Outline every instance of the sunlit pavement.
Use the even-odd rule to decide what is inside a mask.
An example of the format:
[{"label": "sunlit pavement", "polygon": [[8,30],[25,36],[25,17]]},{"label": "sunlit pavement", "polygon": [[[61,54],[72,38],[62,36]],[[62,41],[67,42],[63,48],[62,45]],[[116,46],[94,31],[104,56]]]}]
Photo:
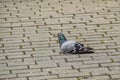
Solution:
[{"label": "sunlit pavement", "polygon": [[[0,0],[0,80],[120,80],[120,0]],[[95,53],[89,54],[79,54],[69,55],[71,54],[66,55],[61,53],[59,47],[57,36],[58,32],[63,32],[69,40],[74,40],[79,41],[87,46],[85,47],[90,47],[94,48]]]}]

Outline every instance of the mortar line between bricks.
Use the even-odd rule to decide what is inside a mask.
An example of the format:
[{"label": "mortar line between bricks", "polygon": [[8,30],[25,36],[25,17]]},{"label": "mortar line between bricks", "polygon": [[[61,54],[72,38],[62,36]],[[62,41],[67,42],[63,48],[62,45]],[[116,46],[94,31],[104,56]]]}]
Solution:
[{"label": "mortar line between bricks", "polygon": [[[120,0],[110,0],[105,1],[105,0],[100,1],[96,0],[57,0],[27,0],[29,1],[22,0],[18,1],[12,0],[8,0],[6,1],[0,1],[0,29],[0,51],[1,55],[0,58],[0,79],[15,80],[87,80],[85,79],[92,80],[118,80],[120,75],[119,68],[120,64],[119,55],[120,50],[119,48],[120,41],[119,43],[120,21],[119,22]],[[58,40],[57,35],[60,32],[64,33],[68,40],[75,40],[83,43],[85,47],[89,47],[93,48],[94,53],[90,54],[80,54],[66,55],[61,52],[59,48]]]}]

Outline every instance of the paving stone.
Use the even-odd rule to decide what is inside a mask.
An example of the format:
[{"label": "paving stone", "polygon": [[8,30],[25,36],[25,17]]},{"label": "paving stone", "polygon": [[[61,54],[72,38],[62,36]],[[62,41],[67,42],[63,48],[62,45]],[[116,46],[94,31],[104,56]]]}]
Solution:
[{"label": "paving stone", "polygon": [[120,64],[118,63],[113,63],[115,62],[111,63],[101,63],[101,66],[119,66]]},{"label": "paving stone", "polygon": [[17,62],[15,63],[11,62],[13,63],[8,63],[8,66],[19,66],[22,65],[20,66],[30,65],[34,64],[35,66],[35,62],[34,61],[30,62],[32,61],[28,62]]},{"label": "paving stone", "polygon": [[108,68],[104,67],[106,68],[99,67],[97,68],[91,68],[87,69],[89,68],[84,69],[80,69],[80,71],[85,72],[94,72],[105,71],[109,71]]},{"label": "paving stone", "polygon": [[[63,67],[52,67],[52,68],[43,68],[43,71],[45,71],[46,72],[47,71],[47,72],[51,72],[54,73],[55,71],[56,73],[65,73],[65,72],[61,72],[62,70],[72,70],[72,67],[71,66],[63,66]],[[60,71],[61,70],[61,71]],[[60,72],[59,72],[60,71]]]},{"label": "paving stone", "polygon": [[29,73],[33,73],[40,72],[42,71],[39,69],[19,69],[15,70],[12,70],[13,75],[14,74],[19,74],[17,73],[22,74],[23,72],[23,74],[27,73],[25,74]]},{"label": "paving stone", "polygon": [[111,77],[114,79],[119,79],[120,77],[119,73],[118,75],[112,75]]},{"label": "paving stone", "polygon": [[47,25],[52,24],[59,24],[58,19],[45,19],[45,21]]},{"label": "paving stone", "polygon": [[86,72],[79,72],[81,73],[78,72],[76,73],[71,73],[63,74],[59,74],[60,79],[61,78],[65,78],[66,76],[66,78],[73,77],[86,76],[90,76],[90,74]]},{"label": "paving stone", "polygon": [[[57,67],[57,66],[56,62],[51,61],[53,60],[50,60],[46,61],[36,61],[36,62],[40,68],[53,67]],[[34,66],[34,65],[33,64],[33,66]],[[37,66],[37,65],[36,64],[36,66]]]},{"label": "paving stone", "polygon": [[21,59],[11,59],[7,60],[3,60],[5,61],[1,60],[0,63],[9,63],[13,62],[13,63],[17,62],[21,62],[23,60]]},{"label": "paving stone", "polygon": [[81,53],[80,57],[89,57],[100,56],[98,57],[102,56],[100,57],[107,56],[107,54],[103,53],[99,53],[97,54],[90,54],[82,55]]},{"label": "paving stone", "polygon": [[113,62],[109,59],[103,59],[101,60],[95,60],[83,61],[84,64],[90,64],[103,63],[108,63]]},{"label": "paving stone", "polygon": [[109,76],[95,76],[85,79],[80,79],[83,80],[104,80],[102,79],[106,80],[109,80],[110,79]]},{"label": "paving stone", "polygon": [[63,55],[59,56],[52,56],[52,59],[56,59],[67,58],[78,58],[80,56],[76,55]]},{"label": "paving stone", "polygon": [[29,80],[36,80],[49,79],[53,79],[58,78],[57,75],[48,75],[44,76],[39,76],[33,77],[29,77]]},{"label": "paving stone", "polygon": [[[52,74],[67,74],[67,73],[75,73],[75,72],[78,72],[77,68],[76,70],[74,69],[74,71],[71,66],[57,67],[57,68],[47,68],[47,69],[43,69],[43,71],[51,72]],[[62,70],[64,70],[63,72]],[[61,71],[62,71],[62,72]]]},{"label": "paving stone", "polygon": [[8,80],[27,80],[27,78],[11,78],[9,79],[5,79]]},{"label": "paving stone", "polygon": [[[7,52],[11,53],[18,52],[22,52],[26,50],[27,51],[32,51],[32,49],[13,49],[15,50],[11,49],[13,50],[5,50],[5,52],[9,53]],[[31,55],[26,55],[29,56]]]},{"label": "paving stone", "polygon": [[30,55],[22,55],[24,54],[18,56],[18,55],[7,56],[9,60],[10,59],[14,59],[19,58],[17,59],[22,58],[27,58],[32,56]]},{"label": "paving stone", "polygon": [[72,66],[75,65],[73,66],[78,65],[82,65],[82,62],[67,62],[65,63],[59,63],[59,66]]},{"label": "paving stone", "polygon": [[75,70],[64,70],[64,72],[61,72],[61,70],[57,70],[55,71],[51,71],[52,74],[64,74],[73,73],[77,73],[79,71]]},{"label": "paving stone", "polygon": [[7,65],[6,63],[2,63],[1,65],[0,63],[2,69],[3,66],[4,67],[8,66]]},{"label": "paving stone", "polygon": [[113,58],[113,62],[120,62],[120,59],[118,58],[114,59]]},{"label": "paving stone", "polygon": [[3,75],[10,74],[10,71],[2,71],[1,70],[0,75]]},{"label": "paving stone", "polygon": [[92,60],[92,58],[91,57],[87,57],[83,58],[84,57],[77,57],[79,58],[75,57],[77,58],[67,58],[65,59],[69,62],[70,60],[70,62],[77,61],[85,61]]},{"label": "paving stone", "polygon": [[70,23],[71,20],[72,22],[72,18],[59,18],[60,23],[64,23],[62,24],[66,23]]},{"label": "paving stone", "polygon": [[72,66],[76,69],[81,69],[84,68],[82,69],[91,68],[96,68],[100,66],[97,64],[86,64],[84,65],[74,65]]},{"label": "paving stone", "polygon": [[49,57],[35,57],[33,58],[24,58],[25,63],[26,62],[29,61],[33,62],[31,61],[40,61],[51,60],[51,58]]},{"label": "paving stone", "polygon": [[43,72],[37,71],[39,72],[35,72],[25,73],[17,74],[19,78],[20,77],[31,77],[38,76],[49,75],[49,73],[47,72]]},{"label": "paving stone", "polygon": [[[0,60],[5,60],[5,56],[0,56]],[[1,54],[3,52],[2,50]]]},{"label": "paving stone", "polygon": [[2,70],[5,71],[16,70],[20,70],[24,69],[22,70],[27,69],[27,66],[2,66],[0,69],[1,72]]},{"label": "paving stone", "polygon": [[0,79],[2,80],[3,78],[3,80],[9,78],[16,78],[17,77],[16,74],[9,74],[5,75],[0,75]]},{"label": "paving stone", "polygon": [[[120,63],[119,65],[120,59],[120,41],[119,43],[120,37],[120,15],[119,10],[120,12],[120,1],[118,0],[61,0],[6,0],[0,0],[0,80],[119,80],[120,68],[119,69]],[[95,53],[89,54],[78,54],[72,55],[68,54],[62,54],[60,51],[57,36],[58,32],[63,32],[66,36],[68,40],[74,40],[78,41],[82,43],[87,47],[92,47]]]},{"label": "paving stone", "polygon": [[50,80],[77,80],[77,78],[60,78],[58,79],[47,79]]},{"label": "paving stone", "polygon": [[108,68],[112,71],[120,71],[120,67],[119,66],[117,67],[110,67]]},{"label": "paving stone", "polygon": [[[99,60],[104,59],[102,60],[109,59],[114,59],[112,60],[116,59],[116,62],[118,58],[119,59],[120,56],[118,56],[114,54],[112,57],[112,55],[110,56],[104,56],[98,57],[100,56],[92,57],[94,59],[101,59]],[[119,61],[120,60],[118,60],[118,61]]]}]

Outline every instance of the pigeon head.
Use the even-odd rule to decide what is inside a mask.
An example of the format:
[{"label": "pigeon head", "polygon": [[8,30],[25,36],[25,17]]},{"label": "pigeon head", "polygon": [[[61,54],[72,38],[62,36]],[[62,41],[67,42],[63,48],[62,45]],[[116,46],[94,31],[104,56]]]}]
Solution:
[{"label": "pigeon head", "polygon": [[67,40],[63,33],[58,33],[58,41],[59,39],[60,47],[66,40],[67,42]]}]

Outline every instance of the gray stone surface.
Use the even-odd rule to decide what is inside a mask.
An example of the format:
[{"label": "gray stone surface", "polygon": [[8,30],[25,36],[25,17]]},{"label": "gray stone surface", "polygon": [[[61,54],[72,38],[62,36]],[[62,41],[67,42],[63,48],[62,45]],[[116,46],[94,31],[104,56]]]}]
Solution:
[{"label": "gray stone surface", "polygon": [[[0,0],[0,80],[120,80],[120,0]],[[86,46],[94,48],[95,53],[91,54],[83,54],[67,55],[60,53],[59,46],[57,38],[57,33],[63,32],[69,40],[70,39],[82,42]]]}]

